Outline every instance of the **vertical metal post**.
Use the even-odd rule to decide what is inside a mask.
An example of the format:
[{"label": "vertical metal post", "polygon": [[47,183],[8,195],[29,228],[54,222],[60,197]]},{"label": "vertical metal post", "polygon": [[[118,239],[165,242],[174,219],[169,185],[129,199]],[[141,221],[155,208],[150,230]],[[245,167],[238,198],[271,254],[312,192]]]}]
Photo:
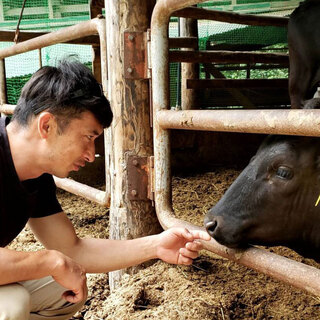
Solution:
[{"label": "vertical metal post", "polygon": [[[187,79],[199,79],[199,63],[181,63],[181,86],[180,84],[181,92],[181,110],[189,110],[195,107],[197,100],[196,93],[197,95],[197,89],[187,89]],[[198,22],[196,19],[184,18],[179,18],[180,26],[179,24],[180,32],[180,37],[194,37],[198,38]],[[198,50],[198,46],[194,49],[181,49],[184,50]]]},{"label": "vertical metal post", "polygon": [[[178,219],[174,217],[171,201],[170,151],[169,142],[170,142],[168,130],[161,127],[158,117],[158,113],[168,113],[172,111],[166,111],[169,107],[168,84],[168,28],[169,18],[173,11],[177,10],[195,3],[197,1],[182,0],[178,2],[175,0],[159,0],[156,5],[152,15],[151,32],[152,83],[154,89],[152,93],[153,98],[154,154],[155,184],[155,197],[156,211],[162,226],[166,229],[173,226],[180,226],[198,230],[202,228]],[[320,290],[319,273],[318,269],[288,259],[271,253],[258,248],[254,248],[243,251],[230,249],[220,245],[213,240],[204,243],[205,248],[220,255],[278,279],[314,294],[319,295]],[[191,109],[184,111],[173,111],[182,114],[193,112]],[[181,122],[188,124],[185,119]]]}]

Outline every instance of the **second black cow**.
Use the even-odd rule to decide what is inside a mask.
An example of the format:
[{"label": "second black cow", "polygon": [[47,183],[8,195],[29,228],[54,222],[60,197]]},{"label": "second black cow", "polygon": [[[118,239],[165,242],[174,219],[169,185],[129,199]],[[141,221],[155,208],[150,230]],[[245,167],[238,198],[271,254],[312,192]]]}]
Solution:
[{"label": "second black cow", "polygon": [[290,63],[289,84],[289,92],[292,108],[319,108],[320,104],[320,99],[307,101],[313,97],[319,85],[320,77],[320,37],[317,31],[320,29],[320,0],[305,0],[298,8],[294,10],[290,17],[288,27],[288,34],[289,56]]},{"label": "second black cow", "polygon": [[205,218],[205,226],[210,235],[220,243],[229,247],[242,247],[248,244],[265,245],[285,245],[307,256],[312,257],[318,260],[320,256],[320,204],[316,206],[320,193],[320,138],[289,136],[269,136],[263,143],[248,165],[234,182],[221,199],[207,214]]}]

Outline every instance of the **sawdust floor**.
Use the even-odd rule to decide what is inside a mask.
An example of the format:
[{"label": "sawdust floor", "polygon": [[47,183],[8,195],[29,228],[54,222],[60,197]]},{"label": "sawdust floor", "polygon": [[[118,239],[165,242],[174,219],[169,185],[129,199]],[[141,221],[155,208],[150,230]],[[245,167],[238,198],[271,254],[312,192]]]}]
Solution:
[{"label": "sawdust floor", "polygon": [[[160,261],[132,276],[126,275],[123,279],[120,287],[110,294],[108,283],[108,275],[88,275],[89,292],[90,296],[82,311],[76,314],[73,319],[87,319],[93,320],[108,319],[113,320],[168,319],[209,320],[220,319],[224,320],[233,319],[288,319],[292,320],[315,319],[320,319],[320,298],[307,294],[247,268],[221,258],[209,252],[203,251],[201,256],[195,261],[193,266],[176,266],[166,264]],[[173,200],[175,212],[178,217],[198,225],[202,225],[204,214],[221,196],[240,172],[232,169],[220,169],[214,172],[188,177],[175,177],[173,181]],[[103,238],[108,237],[108,210],[76,196],[59,190],[58,195],[64,209],[73,222],[79,236],[91,236]],[[10,246],[26,250],[34,250],[41,248],[27,228]],[[313,260],[305,259],[291,251],[282,247],[272,248],[272,251],[308,264],[319,267]]]}]

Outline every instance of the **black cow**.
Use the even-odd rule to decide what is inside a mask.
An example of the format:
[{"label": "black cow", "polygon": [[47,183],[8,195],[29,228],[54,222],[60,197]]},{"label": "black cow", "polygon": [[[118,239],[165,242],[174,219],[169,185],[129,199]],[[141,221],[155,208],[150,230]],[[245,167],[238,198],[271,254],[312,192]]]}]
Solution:
[{"label": "black cow", "polygon": [[210,235],[220,243],[232,248],[244,246],[248,244],[265,245],[285,245],[306,256],[315,258],[320,256],[320,204],[315,206],[320,193],[320,139],[309,137],[285,136],[268,136],[248,165],[230,187],[218,203],[210,209],[205,218],[205,226]]},{"label": "black cow", "polygon": [[311,105],[306,101],[313,97],[319,84],[320,78],[320,37],[318,31],[320,28],[320,0],[306,0],[300,4],[300,6],[294,10],[290,17],[288,25],[288,34],[289,56],[290,63],[289,84],[289,92],[292,108],[312,108],[319,107],[320,103],[316,105]]}]

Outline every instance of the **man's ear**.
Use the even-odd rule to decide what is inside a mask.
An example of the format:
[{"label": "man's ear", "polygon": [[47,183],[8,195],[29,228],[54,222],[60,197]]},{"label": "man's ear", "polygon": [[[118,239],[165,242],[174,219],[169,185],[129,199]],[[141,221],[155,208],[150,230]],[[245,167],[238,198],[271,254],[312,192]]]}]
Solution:
[{"label": "man's ear", "polygon": [[41,138],[43,139],[47,139],[54,131],[56,127],[56,123],[55,118],[50,112],[43,112],[39,115],[38,120],[38,132]]}]

